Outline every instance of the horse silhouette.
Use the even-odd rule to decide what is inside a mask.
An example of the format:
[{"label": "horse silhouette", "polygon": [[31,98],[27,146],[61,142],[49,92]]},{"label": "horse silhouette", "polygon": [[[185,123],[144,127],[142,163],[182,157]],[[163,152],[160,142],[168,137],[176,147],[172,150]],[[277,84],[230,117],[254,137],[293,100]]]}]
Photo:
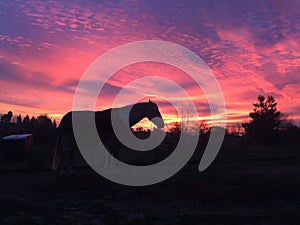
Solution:
[{"label": "horse silhouette", "polygon": [[[121,120],[125,123],[129,125],[129,128],[133,126],[144,118],[148,118],[150,120],[159,128],[164,128],[164,122],[162,118],[157,105],[150,100],[146,102],[137,103],[133,105],[129,105],[119,108],[112,108],[101,111],[71,111],[64,115],[58,127],[58,135],[56,147],[53,160],[52,169],[56,170],[60,169],[62,173],[64,173],[66,165],[72,174],[73,168],[73,158],[74,152],[77,148],[76,142],[73,131],[72,118],[72,114],[77,113],[82,114],[82,116],[94,114],[95,118],[95,122],[99,137],[106,146],[110,146],[111,154],[116,155],[118,150],[118,145],[116,145],[116,137],[114,132],[111,117],[112,119],[112,109],[120,115]],[[125,119],[127,111],[129,111],[129,118]],[[67,157],[68,159],[68,164],[67,161]]]}]

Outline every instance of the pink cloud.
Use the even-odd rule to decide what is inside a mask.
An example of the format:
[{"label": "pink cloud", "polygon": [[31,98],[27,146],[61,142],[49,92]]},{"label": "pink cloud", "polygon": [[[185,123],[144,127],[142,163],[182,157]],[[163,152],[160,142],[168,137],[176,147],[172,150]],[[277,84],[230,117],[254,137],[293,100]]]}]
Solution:
[{"label": "pink cloud", "polygon": [[[219,81],[227,104],[229,121],[246,120],[258,94],[274,95],[279,104],[281,111],[286,112],[292,118],[299,120],[299,81],[300,50],[299,37],[300,25],[297,19],[300,12],[293,2],[269,1],[257,3],[255,10],[252,1],[241,3],[222,3],[214,5],[205,2],[190,4],[186,2],[155,2],[150,3],[131,1],[125,3],[109,1],[98,4],[91,2],[85,4],[54,1],[16,1],[2,3],[2,8],[7,5],[20,9],[17,22],[7,21],[20,30],[24,26],[28,31],[23,34],[9,30],[0,33],[0,58],[10,62],[12,68],[17,68],[18,75],[27,79],[1,79],[1,95],[6,97],[6,101],[0,101],[3,113],[7,108],[17,105],[24,111],[25,106],[33,114],[43,111],[60,114],[71,109],[72,91],[74,92],[76,84],[90,64],[99,56],[111,48],[132,41],[150,39],[171,41],[182,45],[194,51],[209,65]],[[125,68],[118,72],[108,83],[113,86],[121,87],[133,80],[148,75],[164,76],[183,86],[196,102],[206,104],[206,99],[201,90],[181,71],[168,65],[148,64],[140,64]],[[116,91],[108,88],[106,92],[107,98],[101,105],[104,109],[111,102]],[[164,112],[169,118],[173,112],[169,106],[162,104]],[[154,83],[144,84],[144,90],[158,88]],[[210,114],[202,104],[201,112],[205,116]],[[12,93],[11,89],[22,90],[22,94]],[[0,15],[9,14],[8,9]],[[169,87],[168,92],[173,93],[173,88]],[[14,106],[14,110],[19,110]]]}]

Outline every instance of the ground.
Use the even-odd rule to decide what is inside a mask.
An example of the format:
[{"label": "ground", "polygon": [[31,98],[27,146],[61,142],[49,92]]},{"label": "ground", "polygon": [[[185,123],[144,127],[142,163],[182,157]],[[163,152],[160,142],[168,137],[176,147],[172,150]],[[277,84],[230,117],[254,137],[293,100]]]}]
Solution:
[{"label": "ground", "polygon": [[196,170],[198,162],[194,161],[190,163],[176,175],[165,181],[158,184],[144,187],[129,187],[113,183],[103,178],[87,167],[79,168],[76,176],[60,177],[57,173],[50,170],[36,171],[8,171],[0,173],[1,184],[0,189],[0,224],[97,224],[206,224],[262,224],[267,225],[300,224],[300,162],[298,158],[292,157],[284,158],[271,158],[235,161],[216,160],[206,171],[200,173]]}]

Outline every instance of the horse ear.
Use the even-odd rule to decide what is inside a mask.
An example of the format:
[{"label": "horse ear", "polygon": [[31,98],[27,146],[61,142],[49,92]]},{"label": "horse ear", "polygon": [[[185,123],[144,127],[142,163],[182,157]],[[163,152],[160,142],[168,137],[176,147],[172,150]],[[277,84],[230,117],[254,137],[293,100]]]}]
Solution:
[{"label": "horse ear", "polygon": [[149,98],[149,103],[153,103],[152,102]]}]

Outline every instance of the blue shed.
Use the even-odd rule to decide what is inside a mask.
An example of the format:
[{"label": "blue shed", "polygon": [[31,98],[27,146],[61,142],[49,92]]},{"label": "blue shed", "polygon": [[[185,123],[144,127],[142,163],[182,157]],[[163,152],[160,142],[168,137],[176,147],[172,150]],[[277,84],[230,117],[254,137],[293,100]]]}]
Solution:
[{"label": "blue shed", "polygon": [[33,147],[33,135],[31,134],[16,134],[12,135],[6,136],[2,138],[2,149],[1,147],[2,155],[2,160],[6,162],[9,161],[21,161],[25,160],[29,153],[32,151]]}]

